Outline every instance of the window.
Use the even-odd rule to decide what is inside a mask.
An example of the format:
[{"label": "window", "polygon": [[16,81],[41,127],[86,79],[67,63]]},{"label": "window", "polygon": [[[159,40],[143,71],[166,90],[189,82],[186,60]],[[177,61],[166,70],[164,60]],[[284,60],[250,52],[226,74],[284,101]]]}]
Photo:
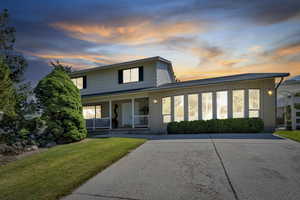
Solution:
[{"label": "window", "polygon": [[198,94],[191,94],[189,95],[188,96],[188,120],[190,121],[194,120],[198,120]]},{"label": "window", "polygon": [[232,93],[232,98],[233,114],[233,118],[244,118],[244,90],[233,90]]},{"label": "window", "polygon": [[249,89],[249,117],[252,118],[259,117],[260,103],[260,90],[258,89]]},{"label": "window", "polygon": [[78,78],[73,78],[71,79],[72,81],[78,89],[83,89],[84,87],[84,80],[83,79],[85,78],[81,77],[76,77]]},{"label": "window", "polygon": [[139,80],[139,68],[133,68],[129,69],[123,70],[123,83],[138,82]]},{"label": "window", "polygon": [[175,96],[174,99],[174,121],[183,121],[184,119],[184,96],[182,95],[178,96]]},{"label": "window", "polygon": [[162,109],[163,121],[164,123],[168,123],[171,122],[171,97],[164,97],[166,98],[162,98]]},{"label": "window", "polygon": [[95,117],[95,106],[83,106],[83,115],[84,119],[94,119]]},{"label": "window", "polygon": [[202,119],[204,120],[208,120],[213,118],[213,114],[212,101],[212,93],[210,92],[208,93],[202,93]]},{"label": "window", "polygon": [[216,92],[216,96],[217,100],[216,98],[217,108],[217,119],[227,119],[228,117],[228,92],[226,91],[218,91],[220,92]]},{"label": "window", "polygon": [[95,106],[83,106],[83,115],[84,119],[88,119],[101,118],[101,105],[97,105]]}]

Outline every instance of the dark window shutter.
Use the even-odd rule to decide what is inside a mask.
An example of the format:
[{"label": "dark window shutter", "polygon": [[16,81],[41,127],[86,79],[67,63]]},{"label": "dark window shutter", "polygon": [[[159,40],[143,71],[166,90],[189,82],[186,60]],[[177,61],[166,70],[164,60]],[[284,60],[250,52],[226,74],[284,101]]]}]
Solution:
[{"label": "dark window shutter", "polygon": [[139,66],[139,81],[143,81],[144,80],[144,76],[143,67],[142,65],[140,68]]},{"label": "dark window shutter", "polygon": [[87,81],[86,76],[83,76],[83,88],[85,89],[87,86]]},{"label": "dark window shutter", "polygon": [[119,84],[122,84],[123,82],[123,70],[118,70],[118,80]]}]

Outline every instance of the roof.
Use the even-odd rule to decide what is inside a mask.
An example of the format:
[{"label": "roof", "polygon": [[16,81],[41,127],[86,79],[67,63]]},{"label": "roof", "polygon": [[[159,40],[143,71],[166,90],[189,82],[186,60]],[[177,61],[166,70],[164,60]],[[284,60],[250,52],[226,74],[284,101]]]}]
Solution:
[{"label": "roof", "polygon": [[71,77],[72,75],[76,75],[92,71],[102,70],[105,69],[109,69],[115,67],[120,67],[130,65],[134,65],[139,64],[144,62],[157,61],[161,61],[166,63],[170,65],[168,66],[171,66],[172,73],[173,72],[172,65],[171,61],[170,61],[159,56],[154,56],[156,57],[149,57],[147,58],[130,61],[118,63],[107,65],[100,66],[86,69],[74,71],[71,73]]},{"label": "roof", "polygon": [[262,79],[269,78],[284,77],[289,76],[289,73],[246,73],[244,74],[240,74],[228,76],[216,77],[217,78],[200,79],[188,81],[178,82],[165,84],[159,87],[156,88],[159,89],[165,89],[179,87],[185,87],[203,85],[216,84],[220,83],[237,81],[252,80]]},{"label": "roof", "polygon": [[82,97],[102,96],[107,95],[119,94],[130,93],[139,92],[143,92],[147,91],[148,92],[160,90],[171,89],[185,87],[216,84],[227,82],[242,81],[249,80],[253,80],[271,78],[284,77],[289,76],[289,73],[248,73],[244,74],[240,74],[228,76],[204,79],[200,79],[188,81],[178,82],[165,84],[157,87],[140,88],[136,89],[127,90],[115,91],[111,92],[97,93],[85,95],[82,95]]}]

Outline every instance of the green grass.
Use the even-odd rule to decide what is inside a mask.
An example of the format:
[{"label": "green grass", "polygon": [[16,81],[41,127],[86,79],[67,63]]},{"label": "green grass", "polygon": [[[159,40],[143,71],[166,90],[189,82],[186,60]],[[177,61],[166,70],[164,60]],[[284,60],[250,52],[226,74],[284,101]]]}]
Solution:
[{"label": "green grass", "polygon": [[300,131],[278,131],[274,134],[276,134],[280,136],[284,137],[300,142]]},{"label": "green grass", "polygon": [[32,155],[0,167],[0,200],[13,200],[20,199],[25,200],[48,199],[46,200],[56,199],[67,194],[93,176],[116,161],[129,152],[145,142],[145,140],[140,139],[118,138],[108,138],[104,139],[90,139],[77,143],[62,145],[52,148],[44,152]]}]

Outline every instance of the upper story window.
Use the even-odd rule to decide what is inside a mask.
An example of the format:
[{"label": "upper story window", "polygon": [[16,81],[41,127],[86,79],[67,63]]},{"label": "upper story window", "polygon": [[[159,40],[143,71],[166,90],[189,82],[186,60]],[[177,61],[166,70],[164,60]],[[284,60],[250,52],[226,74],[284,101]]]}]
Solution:
[{"label": "upper story window", "polygon": [[86,77],[84,76],[82,77],[71,78],[72,81],[78,89],[82,89],[86,88]]},{"label": "upper story window", "polygon": [[134,68],[119,70],[119,75],[118,73],[119,79],[119,84],[126,83],[136,82],[143,81],[143,67],[136,67]]}]

